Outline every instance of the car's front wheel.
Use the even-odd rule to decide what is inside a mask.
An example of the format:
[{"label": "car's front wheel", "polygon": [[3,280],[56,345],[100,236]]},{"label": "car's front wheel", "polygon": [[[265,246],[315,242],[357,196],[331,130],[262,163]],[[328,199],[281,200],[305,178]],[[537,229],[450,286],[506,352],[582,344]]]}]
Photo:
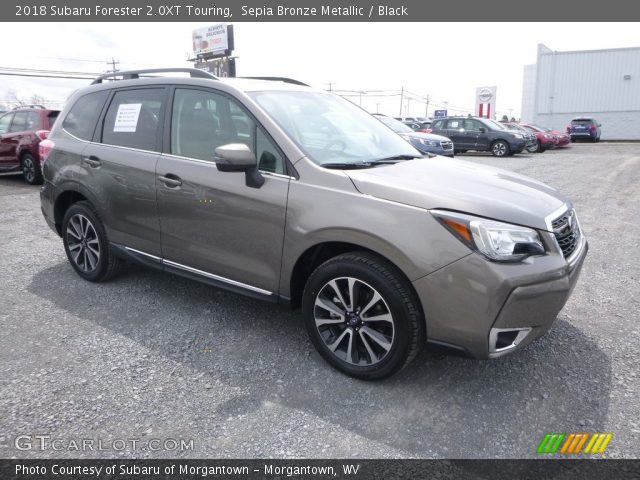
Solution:
[{"label": "car's front wheel", "polygon": [[545,151],[545,148],[543,148],[541,143],[538,139],[534,144],[527,147],[527,151],[530,153],[541,153]]},{"label": "car's front wheel", "polygon": [[494,156],[499,157],[503,157],[509,155],[510,150],[508,145],[505,141],[501,140],[497,140],[492,144],[491,151]]},{"label": "car's front wheel", "polygon": [[115,257],[108,242],[104,228],[97,214],[90,203],[83,201],[74,204],[66,211],[62,224],[62,232],[64,247],[69,261],[76,272],[86,280],[94,282],[106,281],[118,273],[122,264],[121,260]]},{"label": "car's front wheel", "polygon": [[364,252],[355,252],[341,255],[329,260],[318,267],[309,277],[303,295],[303,313],[305,325],[312,342],[323,358],[340,371],[358,378],[371,380],[385,377],[400,370],[410,363],[424,344],[425,334],[424,318],[416,295],[407,279],[396,267],[378,256]]},{"label": "car's front wheel", "polygon": [[33,185],[38,185],[43,183],[42,171],[40,165],[30,153],[25,153],[22,157],[21,161],[21,165],[24,179],[28,184]]}]

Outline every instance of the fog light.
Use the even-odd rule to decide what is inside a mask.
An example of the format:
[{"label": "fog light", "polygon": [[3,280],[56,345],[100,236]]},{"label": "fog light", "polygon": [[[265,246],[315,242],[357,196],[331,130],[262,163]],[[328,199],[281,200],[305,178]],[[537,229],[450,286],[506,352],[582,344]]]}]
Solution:
[{"label": "fog light", "polygon": [[492,328],[489,337],[489,357],[494,358],[508,353],[516,348],[532,330],[531,326],[521,328],[508,328],[504,329],[500,328]]}]

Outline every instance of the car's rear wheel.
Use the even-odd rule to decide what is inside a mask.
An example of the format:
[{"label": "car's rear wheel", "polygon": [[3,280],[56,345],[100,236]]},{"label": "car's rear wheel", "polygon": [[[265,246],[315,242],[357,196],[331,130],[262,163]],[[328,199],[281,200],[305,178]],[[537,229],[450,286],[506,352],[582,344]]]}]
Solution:
[{"label": "car's rear wheel", "polygon": [[501,140],[497,140],[492,144],[491,149],[492,154],[497,157],[503,157],[509,155],[510,150],[508,145],[505,141]]},{"label": "car's rear wheel", "polygon": [[23,177],[26,182],[31,185],[37,185],[42,184],[43,180],[41,168],[39,164],[35,159],[30,153],[26,153],[22,155],[21,164]]},{"label": "car's rear wheel", "polygon": [[355,252],[338,256],[320,265],[309,278],[303,294],[303,314],[306,328],[313,344],[324,359],[337,369],[351,376],[369,380],[383,378],[400,370],[410,363],[424,344],[425,334],[424,320],[418,300],[409,282],[396,267],[378,256],[364,252]]},{"label": "car's rear wheel", "polygon": [[111,249],[102,223],[90,203],[83,201],[74,204],[66,211],[62,224],[62,232],[64,247],[69,261],[76,272],[86,280],[94,282],[106,281],[118,273],[123,262],[115,257]]}]

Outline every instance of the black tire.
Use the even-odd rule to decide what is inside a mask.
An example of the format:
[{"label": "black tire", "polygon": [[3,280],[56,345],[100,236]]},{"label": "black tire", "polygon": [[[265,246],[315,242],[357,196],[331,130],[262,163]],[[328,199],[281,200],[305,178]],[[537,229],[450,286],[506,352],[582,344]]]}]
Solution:
[{"label": "black tire", "polygon": [[[337,256],[320,265],[309,277],[304,290],[302,303],[304,323],[311,340],[317,350],[328,363],[347,375],[366,380],[380,379],[396,373],[405,367],[414,359],[425,343],[425,322],[419,301],[410,283],[396,267],[379,256],[365,252],[353,252]],[[351,304],[348,288],[349,282],[347,278],[352,279],[359,285],[355,304],[368,304],[363,308],[357,306],[358,315],[348,312],[349,306],[342,308],[343,314],[342,318],[337,314],[329,314],[331,310],[315,305],[322,299],[331,282],[337,280],[335,284],[342,292],[339,298]],[[386,334],[387,350],[370,333],[372,329],[386,329],[392,329],[391,340]],[[334,319],[329,319],[330,325],[316,326],[317,315],[328,314]],[[388,316],[390,321],[367,321],[368,317],[382,318]],[[373,302],[375,292],[382,298]],[[332,308],[340,309],[339,303],[333,303]],[[351,362],[347,362],[348,352],[351,352]],[[365,316],[366,310],[375,314]],[[362,325],[348,324],[359,321]],[[334,350],[330,349],[329,344],[335,345]],[[346,330],[352,331],[345,337]],[[339,340],[342,336],[346,342]],[[339,300],[336,294],[334,301]]]},{"label": "black tire", "polygon": [[600,137],[596,137],[594,140],[594,143],[599,143],[600,141]]},{"label": "black tire", "polygon": [[546,149],[542,147],[542,145],[540,141],[538,139],[535,144],[527,149],[528,152],[531,153],[541,153],[545,151]]},{"label": "black tire", "polygon": [[39,185],[43,183],[42,171],[40,165],[31,154],[27,152],[22,155],[21,160],[21,165],[23,177],[26,182],[31,185]]},{"label": "black tire", "polygon": [[497,140],[492,143],[491,148],[491,152],[494,156],[499,157],[504,157],[510,155],[510,149],[508,143],[502,140]]},{"label": "black tire", "polygon": [[65,251],[72,267],[83,279],[93,282],[101,282],[111,279],[120,272],[123,262],[114,255],[109,243],[102,222],[90,202],[82,201],[73,204],[65,213],[62,223],[62,234]]}]

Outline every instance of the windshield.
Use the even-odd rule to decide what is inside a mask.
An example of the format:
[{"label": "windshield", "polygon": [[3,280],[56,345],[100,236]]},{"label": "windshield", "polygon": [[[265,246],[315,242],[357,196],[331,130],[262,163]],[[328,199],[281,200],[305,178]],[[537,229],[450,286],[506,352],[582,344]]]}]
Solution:
[{"label": "windshield", "polygon": [[507,128],[501,124],[497,122],[490,119],[484,119],[484,122],[494,129],[499,130],[506,130]]},{"label": "windshield", "polygon": [[289,136],[306,155],[315,163],[321,165],[329,164],[333,165],[340,164],[355,165],[386,158],[404,156],[408,158],[421,157],[420,153],[401,137],[392,131],[371,115],[348,101],[336,95],[328,93],[300,91],[265,91],[248,93]]},{"label": "windshield", "polygon": [[399,121],[389,117],[381,116],[374,116],[376,118],[389,127],[396,133],[412,133],[413,131],[409,126]]}]

